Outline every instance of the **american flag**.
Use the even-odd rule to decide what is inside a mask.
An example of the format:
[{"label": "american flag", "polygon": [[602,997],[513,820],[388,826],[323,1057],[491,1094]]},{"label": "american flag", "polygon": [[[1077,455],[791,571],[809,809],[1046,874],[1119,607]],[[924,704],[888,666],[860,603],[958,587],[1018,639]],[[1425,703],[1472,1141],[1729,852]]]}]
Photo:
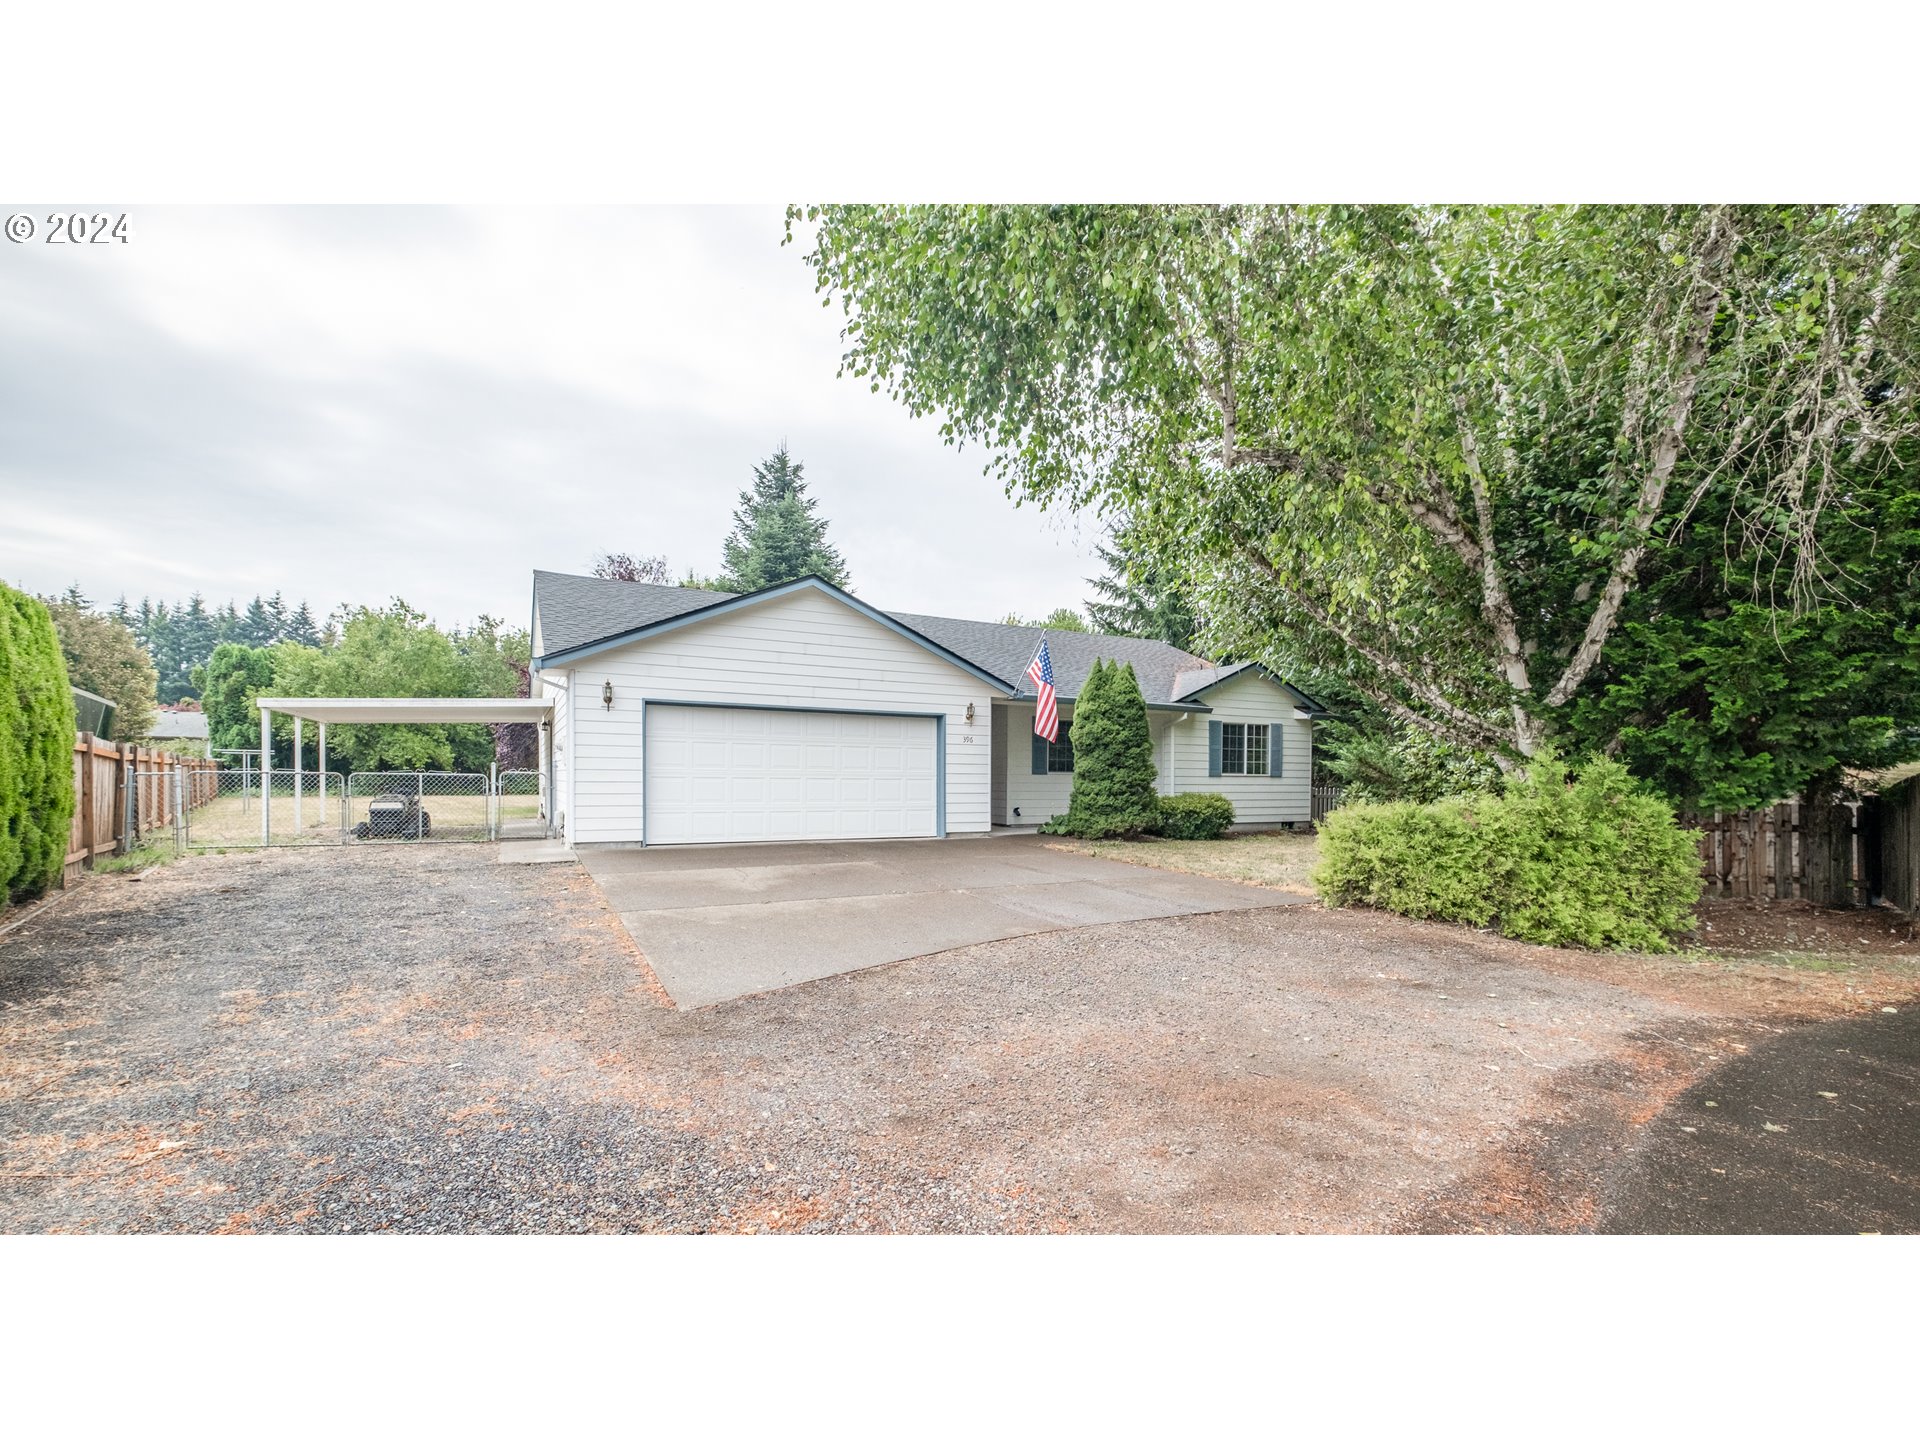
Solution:
[{"label": "american flag", "polygon": [[1034,685],[1037,698],[1034,733],[1045,737],[1050,744],[1058,741],[1058,719],[1052,666],[1046,641],[1044,636],[1026,672],[1026,678]]}]

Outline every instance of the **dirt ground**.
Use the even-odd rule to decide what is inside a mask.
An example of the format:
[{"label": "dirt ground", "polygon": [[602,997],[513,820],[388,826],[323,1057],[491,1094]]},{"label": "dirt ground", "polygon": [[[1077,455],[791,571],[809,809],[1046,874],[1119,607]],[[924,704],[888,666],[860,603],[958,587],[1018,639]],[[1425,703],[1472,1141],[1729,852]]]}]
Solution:
[{"label": "dirt ground", "polygon": [[[578,866],[495,866],[489,846],[202,856],[131,879],[105,876],[0,940],[0,1228],[9,1231],[1422,1231],[1689,1228],[1669,1206],[1631,1207],[1662,1175],[1648,1146],[1722,1070],[1834,1023],[1865,1024],[1920,992],[1912,939],[1779,908],[1761,915],[1714,914],[1747,948],[1674,957],[1604,957],[1539,949],[1445,926],[1303,906],[1060,931],[883,967],[695,1012],[676,1011]],[[1882,1155],[1869,1198],[1892,1220],[1915,1177]],[[1906,1102],[1909,1080],[1882,1064],[1855,1108]],[[1821,966],[1780,927],[1794,925],[1855,946]],[[1738,1143],[1813,1144],[1800,1122]],[[1851,1211],[1826,1216],[1827,1228],[1870,1228]]]}]

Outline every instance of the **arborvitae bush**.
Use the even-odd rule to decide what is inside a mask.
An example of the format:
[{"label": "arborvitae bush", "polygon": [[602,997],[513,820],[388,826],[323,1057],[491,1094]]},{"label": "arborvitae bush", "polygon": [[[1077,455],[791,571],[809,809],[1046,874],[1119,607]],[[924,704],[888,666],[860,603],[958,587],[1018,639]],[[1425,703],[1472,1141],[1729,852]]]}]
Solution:
[{"label": "arborvitae bush", "polygon": [[31,597],[0,583],[0,900],[25,901],[59,880],[70,837],[74,803],[73,756],[75,717],[70,685],[55,629],[46,606]]},{"label": "arborvitae bush", "polygon": [[1691,909],[1701,893],[1696,835],[1677,824],[1669,804],[1638,786],[1623,766],[1611,760],[1592,760],[1571,785],[1565,768],[1550,757],[1535,757],[1524,776],[1510,777],[1498,795],[1452,797],[1427,805],[1403,803],[1341,807],[1322,823],[1322,861],[1313,878],[1324,899],[1332,905],[1363,904],[1412,916],[1494,927],[1514,938],[1544,944],[1660,951],[1692,926]]},{"label": "arborvitae bush", "polygon": [[1151,738],[1144,700],[1131,665],[1098,661],[1076,700],[1071,735],[1074,753],[1074,770],[1069,811],[1042,828],[1049,832],[1091,838],[1141,834],[1155,829],[1159,814]]}]

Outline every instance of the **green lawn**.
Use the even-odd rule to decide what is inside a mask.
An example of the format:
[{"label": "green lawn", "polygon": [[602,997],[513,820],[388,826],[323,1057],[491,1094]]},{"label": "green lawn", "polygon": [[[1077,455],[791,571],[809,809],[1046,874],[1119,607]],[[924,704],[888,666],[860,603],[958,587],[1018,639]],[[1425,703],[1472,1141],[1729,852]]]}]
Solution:
[{"label": "green lawn", "polygon": [[1232,836],[1216,841],[1185,841],[1160,839],[1088,841],[1054,840],[1056,846],[1101,858],[1264,886],[1298,894],[1315,894],[1308,875],[1319,859],[1317,834],[1272,832]]}]

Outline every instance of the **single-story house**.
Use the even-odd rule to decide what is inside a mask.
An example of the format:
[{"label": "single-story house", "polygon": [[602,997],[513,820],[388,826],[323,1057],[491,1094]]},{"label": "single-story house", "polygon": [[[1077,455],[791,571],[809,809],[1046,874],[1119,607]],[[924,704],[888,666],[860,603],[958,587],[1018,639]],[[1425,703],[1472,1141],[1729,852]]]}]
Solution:
[{"label": "single-story house", "polygon": [[201,710],[172,706],[158,707],[145,739],[150,742],[187,741],[205,744],[209,741],[209,719]]},{"label": "single-story house", "polygon": [[[1038,824],[1067,808],[1074,764],[1068,731],[1074,700],[1096,657],[1131,662],[1145,695],[1161,792],[1217,791],[1231,798],[1240,824],[1268,826],[1309,820],[1314,718],[1323,708],[1270,670],[1248,663],[1222,666],[1161,642],[885,611],[813,577],[744,595],[536,571],[531,629],[534,697],[552,705],[547,759],[553,821],[571,845],[618,845],[943,836]],[[1048,642],[1062,724],[1055,744],[1032,734],[1037,696],[1024,673],[1043,634]]]}]

